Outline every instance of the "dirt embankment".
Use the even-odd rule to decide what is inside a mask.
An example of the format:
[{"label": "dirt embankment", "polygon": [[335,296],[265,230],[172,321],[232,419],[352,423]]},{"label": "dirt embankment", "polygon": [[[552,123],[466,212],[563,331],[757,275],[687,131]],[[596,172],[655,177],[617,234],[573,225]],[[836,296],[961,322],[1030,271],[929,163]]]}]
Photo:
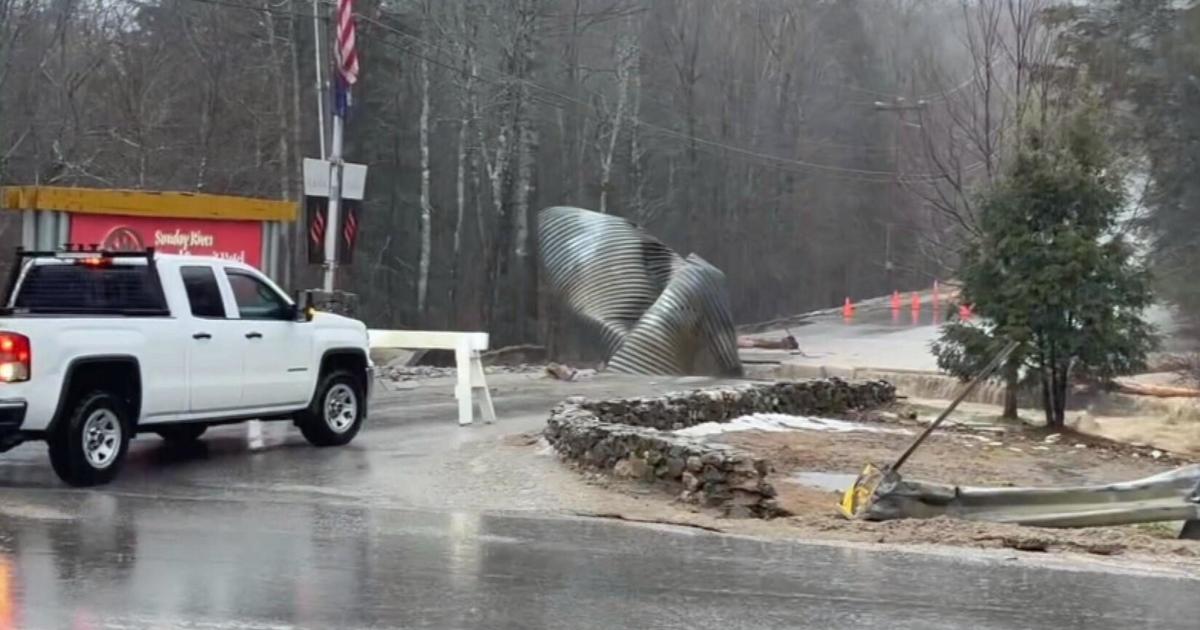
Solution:
[{"label": "dirt embankment", "polygon": [[[783,508],[795,515],[788,520],[798,529],[817,535],[846,539],[901,543],[931,543],[1041,550],[1072,550],[1109,555],[1129,551],[1200,559],[1200,543],[1175,540],[1176,529],[1162,524],[1080,530],[1049,529],[943,519],[875,523],[849,522],[836,514],[837,491],[812,487],[802,472],[857,474],[865,463],[888,464],[909,444],[922,425],[914,421],[899,420],[910,411],[902,408],[899,414],[870,414],[860,420],[910,428],[913,435],[865,432],[835,434],[806,431],[780,433],[746,432],[724,434],[721,439],[769,459],[776,466],[772,476]],[[1018,424],[958,425],[932,435],[905,466],[904,476],[958,485],[991,486],[1052,486],[1106,483],[1143,478],[1190,462],[1153,448],[1132,446],[1074,432],[1058,433]]]},{"label": "dirt embankment", "polygon": [[[1049,529],[945,519],[913,520],[880,523],[850,522],[836,513],[837,491],[817,488],[795,479],[805,472],[856,474],[866,462],[883,463],[891,461],[913,439],[911,435],[860,432],[836,434],[797,431],[784,433],[743,432],[723,435],[722,440],[768,458],[776,467],[773,477],[782,507],[794,515],[784,520],[799,534],[821,538],[905,544],[929,543],[983,547],[1006,547],[1034,551],[1078,551],[1106,555],[1128,553],[1200,560],[1200,543],[1176,540],[1173,526],[1159,524],[1079,530]],[[1004,431],[959,429],[934,434],[905,466],[905,476],[953,484],[999,486],[1076,485],[1138,479],[1186,463],[1167,454],[1077,434],[1059,434],[1013,426]]]},{"label": "dirt embankment", "polygon": [[[985,430],[958,429],[935,432],[905,465],[904,476],[961,485],[1015,486],[1079,484],[1110,482],[1147,476],[1186,463],[1171,455],[1148,448],[1137,448],[1075,433],[1055,433],[1037,429],[990,427]],[[724,434],[720,439],[724,442],[742,447],[768,458],[777,467],[773,477],[778,480],[798,471],[857,474],[866,463],[890,463],[913,440],[922,425],[905,423],[899,426],[909,429],[911,434],[860,432],[837,433],[797,431],[771,433],[750,431]]]},{"label": "dirt embankment", "polygon": [[[892,461],[923,426],[903,419],[909,411],[902,408],[899,413],[873,414],[859,419],[865,423],[881,423],[889,429],[906,428],[910,434],[876,432],[750,431],[727,433],[712,437],[769,459],[776,467],[770,478],[779,493],[780,505],[792,515],[768,521],[725,519],[677,502],[668,491],[648,488],[635,482],[588,477],[588,485],[605,487],[609,498],[590,510],[580,505],[570,511],[601,514],[634,520],[667,522],[753,535],[909,545],[943,545],[1056,552],[1075,552],[1153,562],[1177,563],[1200,572],[1200,543],[1176,540],[1177,525],[1163,524],[1067,530],[953,520],[945,518],[873,523],[846,520],[837,513],[838,491],[812,486],[809,477],[800,481],[801,473],[823,473],[851,478],[868,462],[880,464]],[[1057,434],[1024,426],[995,425],[970,427],[958,426],[934,434],[905,466],[905,476],[962,485],[1074,485],[1122,481],[1148,476],[1189,462],[1149,447],[1135,447],[1077,433]]]}]

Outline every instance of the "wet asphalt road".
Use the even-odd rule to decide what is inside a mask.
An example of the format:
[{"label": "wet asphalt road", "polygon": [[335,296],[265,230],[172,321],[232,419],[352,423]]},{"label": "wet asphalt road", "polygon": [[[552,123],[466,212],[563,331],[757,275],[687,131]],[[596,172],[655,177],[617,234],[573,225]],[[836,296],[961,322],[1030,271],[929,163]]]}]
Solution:
[{"label": "wet asphalt road", "polygon": [[[126,475],[105,489],[81,491],[62,488],[52,477],[41,445],[26,445],[0,458],[0,629],[15,628],[617,628],[918,628],[1143,628],[1195,630],[1200,624],[1200,581],[1161,574],[1102,571],[1096,566],[1041,561],[1035,556],[916,554],[838,546],[762,541],[676,528],[651,527],[545,513],[436,509],[436,500],[414,500],[422,509],[407,508],[383,489],[404,489],[421,454],[536,426],[555,393],[541,386],[497,392],[498,409],[508,424],[460,429],[454,425],[450,393],[419,390],[383,396],[368,430],[347,449],[310,450],[285,425],[272,426],[263,452],[247,453],[244,428],[223,427],[196,449],[171,451],[153,437],[138,440]],[[611,386],[599,381],[584,388],[602,394]]]},{"label": "wet asphalt road", "polygon": [[[937,371],[936,361],[930,350],[930,343],[937,339],[941,324],[951,317],[958,318],[957,309],[948,299],[944,288],[935,309],[932,291],[920,292],[919,309],[912,310],[912,293],[904,293],[896,309],[888,296],[857,301],[852,315],[848,320],[840,307],[753,327],[755,335],[777,340],[787,334],[795,335],[801,353],[760,350],[741,350],[743,360],[782,361],[799,365],[897,370]],[[1179,325],[1170,311],[1162,306],[1153,306],[1145,314],[1147,321],[1162,335],[1160,351],[1174,353],[1195,353],[1198,349],[1186,336],[1178,334]]]}]

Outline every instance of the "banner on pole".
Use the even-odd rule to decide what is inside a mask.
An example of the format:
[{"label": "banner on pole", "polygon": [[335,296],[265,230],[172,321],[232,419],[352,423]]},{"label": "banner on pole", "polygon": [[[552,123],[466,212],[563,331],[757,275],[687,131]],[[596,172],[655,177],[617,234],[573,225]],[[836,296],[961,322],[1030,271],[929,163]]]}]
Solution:
[{"label": "banner on pole", "polygon": [[307,243],[308,263],[316,265],[324,264],[324,244],[326,225],[326,218],[328,201],[326,197],[305,196],[306,238]]},{"label": "banner on pole", "polygon": [[[324,260],[324,245],[327,222],[328,198],[310,196],[305,198],[307,234],[307,244],[308,260],[310,264],[322,264]],[[360,227],[361,200],[343,200],[339,219],[336,258],[338,264],[347,265],[353,263],[353,255],[358,239]]]},{"label": "banner on pole", "polygon": [[[328,222],[327,217],[331,164],[328,160],[305,159],[303,173],[304,179],[306,235],[308,260],[310,264],[319,265],[324,263],[324,241]],[[336,259],[339,264],[351,264],[359,233],[362,205],[365,194],[367,168],[364,164],[342,163],[342,197],[337,229],[338,233]]]},{"label": "banner on pole", "polygon": [[344,265],[353,263],[353,255],[359,232],[360,221],[361,201],[357,200],[345,200],[342,204],[341,211],[339,215],[339,235],[337,249],[337,263]]}]

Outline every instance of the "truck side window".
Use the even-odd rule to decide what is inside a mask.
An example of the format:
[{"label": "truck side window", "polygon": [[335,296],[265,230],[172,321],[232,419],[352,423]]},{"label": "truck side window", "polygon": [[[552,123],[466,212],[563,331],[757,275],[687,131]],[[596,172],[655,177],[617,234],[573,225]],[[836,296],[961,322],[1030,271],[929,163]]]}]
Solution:
[{"label": "truck side window", "polygon": [[233,269],[227,269],[226,271],[239,313],[241,319],[269,320],[292,320],[292,307],[274,289],[253,275]]},{"label": "truck side window", "polygon": [[207,318],[226,318],[226,313],[218,284],[212,268],[203,266],[185,266],[180,269],[193,316]]}]

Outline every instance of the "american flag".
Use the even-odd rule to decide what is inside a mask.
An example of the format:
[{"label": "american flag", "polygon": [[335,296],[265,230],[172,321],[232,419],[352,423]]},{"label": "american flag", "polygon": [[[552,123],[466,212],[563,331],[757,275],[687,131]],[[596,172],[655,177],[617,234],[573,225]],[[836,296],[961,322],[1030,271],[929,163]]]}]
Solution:
[{"label": "american flag", "polygon": [[346,87],[354,85],[358,79],[359,67],[356,45],[356,30],[354,17],[353,0],[338,0],[337,7],[337,31],[336,36],[338,73]]}]

